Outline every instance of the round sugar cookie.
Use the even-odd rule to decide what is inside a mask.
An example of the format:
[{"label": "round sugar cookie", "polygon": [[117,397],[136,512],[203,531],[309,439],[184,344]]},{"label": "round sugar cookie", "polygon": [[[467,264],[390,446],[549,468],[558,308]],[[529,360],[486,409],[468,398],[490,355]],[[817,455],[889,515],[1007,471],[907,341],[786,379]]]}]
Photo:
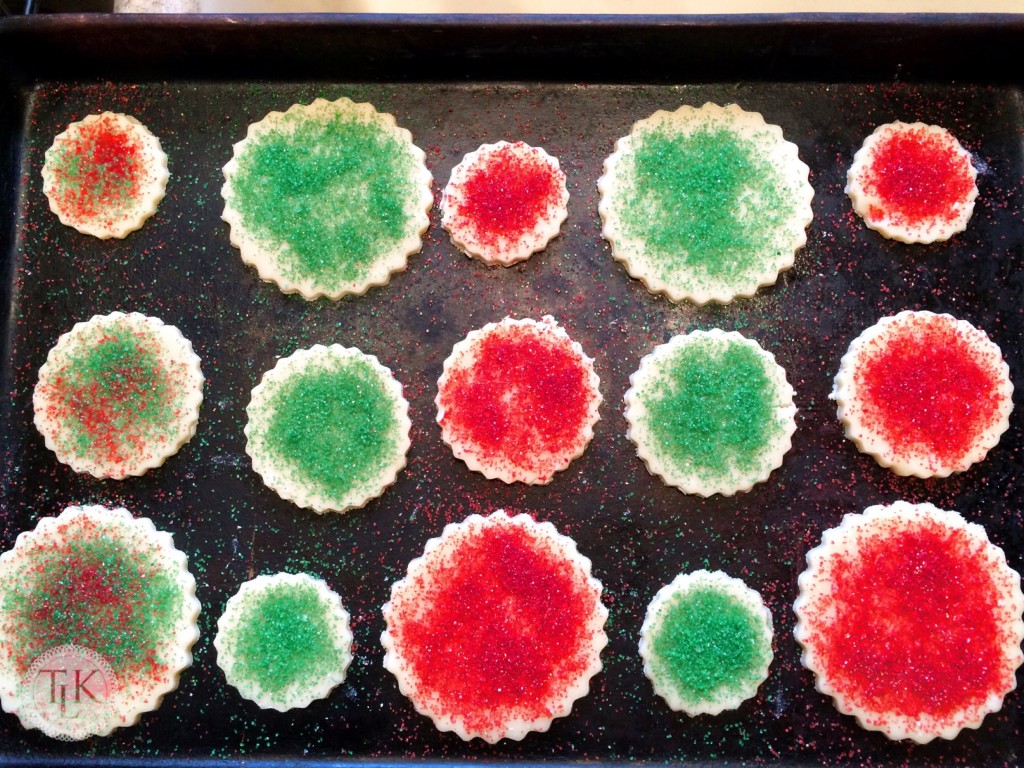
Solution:
[{"label": "round sugar cookie", "polygon": [[554,719],[568,715],[575,701],[589,692],[589,680],[601,670],[600,653],[608,642],[603,628],[609,612],[601,603],[601,584],[590,575],[590,561],[578,552],[574,542],[547,523],[537,523],[525,513],[511,517],[501,510],[488,516],[471,515],[462,522],[446,526],[441,536],[427,542],[423,555],[410,562],[406,576],[392,586],[390,601],[382,608],[387,627],[382,636],[385,667],[395,676],[402,693],[442,731],[453,731],[466,741],[477,737],[493,744],[502,739],[522,740],[531,731],[547,731]]},{"label": "round sugar cookie", "polygon": [[423,151],[414,145],[410,131],[397,126],[394,116],[378,112],[372,105],[343,98],[333,101],[318,99],[308,105],[294,105],[284,112],[272,112],[248,128],[246,138],[234,145],[234,155],[224,168],[225,183],[221,189],[225,204],[222,217],[229,225],[232,245],[239,248],[244,262],[256,268],[262,280],[275,282],[284,293],[298,293],[308,300],[364,294],[370,287],[385,285],[394,273],[406,269],[408,256],[419,251],[429,223],[428,212],[433,203],[432,180]]},{"label": "round sugar cookie", "polygon": [[772,354],[738,333],[715,329],[678,335],[643,358],[638,369],[630,378],[630,386],[625,395],[625,417],[629,425],[627,433],[650,472],[681,491],[706,497],[716,494],[728,495],[749,490],[781,465],[796,427],[794,392]]},{"label": "round sugar cookie", "polygon": [[121,479],[141,475],[163,463],[195,435],[203,396],[204,376],[190,342],[173,326],[143,314],[114,312],[78,324],[60,337],[41,368],[33,394],[34,421],[48,448],[75,471],[101,478]]},{"label": "round sugar cookie", "polygon": [[24,727],[39,729],[55,739],[74,740],[107,735],[116,728],[135,724],[142,713],[157,709],[164,695],[177,687],[180,674],[192,664],[191,648],[199,636],[197,623],[200,607],[185,555],[174,547],[171,534],[157,531],[150,519],[134,518],[125,508],[110,509],[100,506],[71,506],[57,517],[43,517],[34,530],[21,533],[12,549],[0,556],[0,701],[5,711],[17,715]]},{"label": "round sugar cookie", "polygon": [[320,513],[328,511],[343,512],[364,506],[396,481],[398,472],[404,467],[410,445],[408,404],[390,370],[373,357],[353,347],[316,345],[280,359],[253,390],[247,410],[246,451],[263,483],[287,500]]},{"label": "round sugar cookie", "polygon": [[82,121],[71,123],[46,152],[42,171],[43,187],[51,209],[65,225],[101,239],[121,238],[138,229],[153,215],[164,196],[168,177],[167,157],[156,137],[134,117],[120,113],[105,112],[85,117]]},{"label": "round sugar cookie", "polygon": [[984,459],[1008,427],[1014,387],[1000,349],[985,333],[964,320],[925,311],[907,311],[882,319],[853,341],[841,361],[830,397],[837,402],[837,413],[847,436],[862,452],[872,455],[880,465],[898,474],[922,477],[943,477],[959,472]]},{"label": "round sugar cookie", "polygon": [[304,574],[279,573],[259,576],[242,584],[237,593],[230,598],[218,622],[218,631],[214,641],[218,664],[229,683],[245,698],[255,702],[261,708],[282,711],[305,707],[314,701],[327,697],[345,678],[351,659],[352,634],[348,615],[339,596],[320,579]]},{"label": "round sugar cookie", "polygon": [[990,542],[982,526],[966,522],[958,513],[940,510],[930,504],[897,503],[869,507],[863,514],[846,514],[838,527],[824,531],[821,544],[807,553],[807,568],[798,579],[800,593],[794,606],[797,619],[794,635],[803,648],[802,662],[815,676],[817,690],[831,697],[840,712],[854,716],[863,728],[880,731],[893,740],[909,739],[923,744],[937,737],[951,740],[964,728],[978,728],[986,715],[1001,708],[1004,696],[1016,687],[1015,672],[1024,660],[1020,645],[1024,637],[1024,602],[1019,575],[1008,566],[1002,550]]},{"label": "round sugar cookie", "polygon": [[715,714],[736,708],[756,694],[758,688],[767,678],[773,655],[772,648],[773,630],[772,619],[759,594],[740,581],[719,571],[698,570],[680,575],[658,591],[648,607],[641,631],[639,651],[644,663],[644,671],[658,693],[674,711],[685,711],[688,715]]},{"label": "round sugar cookie", "polygon": [[508,266],[527,259],[534,253],[543,250],[558,233],[566,217],[569,197],[565,175],[560,168],[559,161],[540,148],[518,141],[513,143],[502,141],[494,144],[485,144],[475,151],[467,154],[454,169],[440,199],[441,222],[455,245],[468,255],[489,264]]},{"label": "round sugar cookie", "polygon": [[762,286],[774,284],[780,272],[792,267],[796,251],[806,243],[806,229],[812,219],[809,169],[799,158],[796,145],[784,140],[781,128],[766,123],[759,113],[745,111],[733,104],[724,107],[708,103],[699,108],[684,106],[673,112],[660,111],[634,124],[629,135],[618,140],[598,183],[603,231],[615,258],[652,293],[664,294],[673,301],[728,303],[736,297],[750,297]]},{"label": "round sugar cookie", "polygon": [[435,400],[443,438],[457,458],[464,460],[469,468],[508,483],[545,484],[582,454],[592,438],[602,398],[593,362],[550,315],[539,320],[506,318],[471,332],[454,347],[443,368]]},{"label": "round sugar cookie", "polygon": [[886,237],[908,243],[928,243],[947,240],[953,235],[965,229],[972,215],[978,193],[976,182],[977,172],[973,165],[970,153],[944,128],[918,122],[909,124],[897,121],[879,126],[867,137],[855,156],[847,175],[846,191],[851,199],[854,210],[868,226]]}]

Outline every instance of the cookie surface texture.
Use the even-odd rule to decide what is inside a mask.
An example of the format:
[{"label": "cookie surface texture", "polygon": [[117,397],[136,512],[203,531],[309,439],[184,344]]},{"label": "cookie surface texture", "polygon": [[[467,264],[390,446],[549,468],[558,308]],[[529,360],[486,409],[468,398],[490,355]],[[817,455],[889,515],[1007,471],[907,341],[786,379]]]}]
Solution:
[{"label": "cookie surface texture", "polygon": [[222,217],[230,226],[230,237],[245,263],[255,267],[262,280],[275,282],[284,293],[298,293],[310,300],[325,296],[332,299],[365,293],[371,286],[384,286],[394,273],[406,269],[408,256],[419,251],[429,223],[432,177],[425,164],[425,154],[413,144],[411,132],[397,126],[394,116],[378,112],[372,105],[343,98],[333,101],[318,99],[308,105],[294,105],[285,112],[272,112],[248,128],[246,138],[234,146],[234,156],[224,168],[225,183],[221,189],[225,204]]},{"label": "cookie surface texture", "polygon": [[623,263],[630,275],[642,281],[650,292],[665,295],[674,302],[721,303],[753,295],[759,287],[774,284],[780,272],[793,266],[796,251],[806,243],[806,229],[812,218],[811,201],[813,197],[808,168],[799,158],[796,145],[784,140],[780,127],[766,123],[759,113],[709,103],[699,108],[684,106],[673,112],[661,111],[635,123],[629,135],[618,140],[599,181],[601,220],[614,258]]},{"label": "cookie surface texture", "polygon": [[574,542],[547,523],[538,523],[524,513],[511,518],[501,510],[488,516],[472,515],[462,522],[446,526],[441,536],[428,542],[422,556],[410,562],[406,576],[392,586],[390,601],[383,608],[387,628],[382,636],[385,667],[394,675],[403,694],[442,731],[453,731],[466,741],[477,737],[493,744],[502,739],[522,740],[531,731],[547,731],[554,719],[568,715],[575,701],[588,693],[590,679],[601,670],[600,653],[607,643],[604,626],[608,613],[600,601],[602,585],[590,575],[590,561],[578,552]]}]

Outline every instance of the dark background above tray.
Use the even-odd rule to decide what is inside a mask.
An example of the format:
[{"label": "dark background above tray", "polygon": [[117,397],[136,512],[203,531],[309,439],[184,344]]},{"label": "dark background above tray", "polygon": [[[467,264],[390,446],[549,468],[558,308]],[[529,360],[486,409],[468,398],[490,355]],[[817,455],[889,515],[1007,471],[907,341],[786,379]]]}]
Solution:
[{"label": "dark background above tray", "polygon": [[[82,15],[0,20],[0,427],[0,549],[10,548],[17,533],[72,502],[122,504],[171,532],[192,563],[204,609],[195,665],[159,710],[109,738],[68,746],[22,730],[13,715],[0,715],[0,762],[123,757],[153,766],[203,759],[495,761],[505,763],[635,760],[703,765],[1016,765],[1024,743],[1021,691],[977,730],[923,747],[891,742],[837,713],[799,664],[791,607],[804,555],[844,513],[898,498],[932,502],[983,523],[1017,570],[1024,570],[1024,408],[985,463],[946,481],[897,478],[844,440],[828,395],[839,358],[851,339],[882,315],[909,308],[951,312],[982,327],[1003,347],[1019,390],[1024,384],[1024,109],[1024,21],[1016,17],[582,18],[430,17],[114,17]],[[426,152],[437,195],[461,156],[485,141],[518,138],[545,146],[567,169],[572,197],[564,232],[547,250],[512,270],[490,269],[459,254],[439,227],[436,208],[423,250],[388,286],[335,304],[284,296],[242,264],[220,219],[221,168],[250,121],[318,96],[363,99],[394,115]],[[547,733],[492,747],[441,734],[402,697],[382,665],[380,609],[390,585],[446,522],[499,507],[531,512],[577,539],[605,587],[610,644],[591,693]],[[651,111],[706,101],[736,102],[780,125],[811,168],[815,218],[794,269],[750,300],[699,308],[651,296],[611,258],[598,221],[596,180],[615,140]],[[705,500],[684,496],[647,474],[624,435],[620,399],[641,356],[676,332],[715,326],[746,333],[777,355],[797,393],[798,431],[783,467],[749,494]],[[31,387],[47,349],[75,320],[116,309],[145,311],[177,325],[196,344],[208,381],[197,437],[157,471],[119,484],[83,478],[57,463],[31,425]],[[379,355],[405,386],[414,424],[411,460],[394,487],[362,511],[321,517],[294,507],[265,489],[244,456],[241,429],[249,390],[276,359],[300,346],[337,341]],[[596,360],[605,401],[593,444],[547,487],[503,486],[468,471],[440,441],[432,401],[443,358],[468,331],[502,317],[553,314]],[[670,712],[643,679],[635,641],[647,602],[676,572],[719,567],[761,591],[776,620],[775,663],[758,696],[733,713],[692,719]],[[349,679],[327,700],[292,713],[260,712],[224,684],[211,644],[217,616],[242,579],[279,569],[308,570],[327,579],[353,613],[357,647]],[[981,166],[979,205],[967,231],[945,244],[917,248],[884,240],[854,217],[842,186],[851,155],[876,124],[916,118],[950,127]],[[123,241],[100,242],[62,226],[47,208],[38,180],[43,152],[67,123],[104,108],[131,112],[155,132],[169,155],[172,182],[154,218]]]}]

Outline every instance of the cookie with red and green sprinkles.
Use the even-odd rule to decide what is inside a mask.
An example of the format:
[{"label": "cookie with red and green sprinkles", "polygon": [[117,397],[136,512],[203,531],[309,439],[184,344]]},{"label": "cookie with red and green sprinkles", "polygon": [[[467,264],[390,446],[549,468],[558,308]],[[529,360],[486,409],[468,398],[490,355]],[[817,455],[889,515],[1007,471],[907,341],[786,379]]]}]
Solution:
[{"label": "cookie with red and green sprinkles", "polygon": [[851,199],[854,211],[863,218],[865,224],[885,237],[908,243],[928,243],[946,240],[965,229],[973,213],[978,192],[976,181],[977,173],[970,154],[946,128],[919,122],[905,123],[897,121],[879,126],[866,139],[855,155],[847,176],[846,192]]},{"label": "cookie with red and green sprinkles", "polygon": [[945,477],[964,470],[984,459],[1007,429],[1012,408],[1013,385],[1000,348],[982,331],[965,320],[926,311],[906,311],[882,319],[855,339],[842,359],[830,397],[837,402],[837,414],[849,439],[862,451],[900,476]]},{"label": "cookie with red and green sprinkles", "polygon": [[228,682],[245,698],[254,702],[261,708],[282,711],[305,707],[314,701],[325,698],[344,680],[351,660],[352,636],[348,614],[339,596],[322,580],[306,574],[279,574],[259,576],[242,584],[237,593],[230,598],[218,622],[218,632],[214,640],[218,663]]},{"label": "cookie with red and green sprinkles", "polygon": [[539,320],[506,318],[473,331],[455,346],[444,364],[435,401],[443,439],[470,469],[507,483],[545,484],[583,453],[593,436],[602,400],[593,361],[550,315]]},{"label": "cookie with red and green sprinkles", "polygon": [[825,531],[820,545],[807,553],[807,568],[798,579],[800,593],[793,607],[797,617],[794,634],[803,649],[802,664],[814,673],[817,690],[831,697],[840,712],[854,716],[863,728],[882,732],[891,739],[927,743],[935,738],[954,739],[963,728],[978,728],[987,714],[1000,710],[1005,696],[1016,687],[1016,671],[1024,661],[1020,646],[1024,638],[1024,596],[1019,575],[1008,565],[1003,551],[991,542],[982,526],[966,522],[958,512],[940,510],[931,504],[896,503],[869,507],[861,514],[846,514],[839,526]]},{"label": "cookie with red and green sprinkles", "polygon": [[149,519],[133,517],[126,509],[95,506],[70,507],[57,517],[43,517],[34,530],[21,533],[12,549],[0,556],[0,702],[6,712],[16,714],[26,728],[36,728],[57,739],[74,740],[107,735],[116,728],[136,723],[141,714],[158,708],[164,695],[177,688],[180,674],[192,664],[191,649],[199,635],[197,623],[200,607],[185,555],[175,548],[170,534],[158,531]]},{"label": "cookie with red and green sprinkles", "polygon": [[680,575],[658,591],[649,605],[641,631],[639,649],[645,672],[655,690],[672,709],[689,715],[716,714],[736,708],[755,695],[759,686],[767,679],[772,658],[773,625],[771,615],[758,593],[739,580],[718,571],[700,570]]},{"label": "cookie with red and green sprinkles", "polygon": [[797,145],[785,140],[780,127],[766,123],[760,113],[744,111],[736,105],[719,106],[708,102],[699,108],[684,106],[673,112],[660,110],[634,124],[629,135],[618,140],[598,183],[603,231],[615,258],[652,293],[663,294],[675,302],[726,303],[737,297],[751,297],[760,287],[776,283],[779,273],[793,266],[796,251],[806,244],[806,229],[812,219],[812,192],[808,167],[799,159]]},{"label": "cookie with red and green sprinkles", "polygon": [[739,333],[714,329],[678,335],[646,355],[630,378],[630,386],[625,395],[625,417],[629,425],[627,433],[650,472],[681,491],[706,497],[715,494],[729,495],[749,490],[781,465],[795,431],[794,391],[773,355]]},{"label": "cookie with red and green sprinkles", "polygon": [[280,359],[253,390],[247,410],[246,450],[263,482],[285,499],[316,512],[342,512],[364,506],[396,481],[398,473],[406,464],[411,424],[401,385],[378,359],[355,348],[316,345]]},{"label": "cookie with red and green sprinkles", "polygon": [[153,215],[164,196],[169,175],[166,155],[162,149],[158,138],[134,117],[120,113],[104,112],[70,124],[46,152],[42,172],[43,188],[51,209],[65,225],[101,239],[121,238],[138,229]]},{"label": "cookie with red and green sprinkles", "polygon": [[176,327],[144,314],[116,312],[82,321],[60,337],[41,368],[33,395],[34,421],[47,446],[59,460],[76,471],[100,478],[121,479],[138,476],[162,464],[195,435],[203,396],[204,377],[191,344]]},{"label": "cookie with red and green sprinkles", "polygon": [[370,287],[385,285],[394,273],[406,269],[408,256],[419,251],[429,223],[428,213],[433,203],[432,182],[423,151],[414,145],[410,131],[397,126],[394,116],[378,112],[372,105],[343,98],[333,101],[318,99],[308,105],[294,105],[284,112],[272,112],[248,128],[246,138],[234,145],[234,155],[224,168],[224,220],[229,224],[231,242],[263,280],[276,283],[284,293],[298,293],[307,299],[364,294]]},{"label": "cookie with red and green sprinkles", "polygon": [[465,253],[486,263],[507,266],[526,260],[533,254],[544,249],[558,233],[566,217],[569,197],[565,176],[557,159],[543,150],[520,141],[514,142],[503,141],[493,144],[485,144],[475,151],[468,153],[454,169],[440,199],[441,222],[454,244]]},{"label": "cookie with red and green sprinkles", "polygon": [[447,525],[440,537],[427,541],[423,555],[410,562],[406,576],[392,586],[390,601],[382,608],[387,627],[382,636],[385,666],[395,677],[402,693],[442,731],[452,731],[467,741],[477,737],[493,744],[502,739],[522,740],[529,732],[548,730],[554,719],[569,715],[575,701],[588,693],[591,678],[601,670],[600,653],[608,642],[603,628],[609,612],[601,603],[602,584],[591,576],[591,561],[579,553],[573,540],[559,533],[550,523],[539,523],[523,513],[512,517],[500,510],[488,516],[472,515],[461,522]]}]

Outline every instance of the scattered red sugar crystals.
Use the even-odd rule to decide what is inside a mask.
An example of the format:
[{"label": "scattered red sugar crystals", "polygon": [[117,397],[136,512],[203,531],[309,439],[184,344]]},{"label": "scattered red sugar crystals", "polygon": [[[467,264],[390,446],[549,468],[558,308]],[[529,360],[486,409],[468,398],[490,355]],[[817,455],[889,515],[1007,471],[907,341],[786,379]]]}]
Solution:
[{"label": "scattered red sugar crystals", "polygon": [[603,627],[608,612],[600,603],[601,585],[590,576],[590,561],[576,551],[575,544],[548,524],[538,524],[525,514],[511,517],[500,511],[485,518],[477,515],[447,527],[440,538],[429,541],[422,557],[410,562],[407,576],[392,587],[391,601],[383,608],[388,627],[382,639],[386,650],[385,665],[398,678],[400,687],[420,712],[432,717],[440,730],[454,730],[465,740],[477,737],[493,743],[503,738],[520,739],[531,730],[546,730],[554,718],[568,715],[574,701],[588,692],[590,679],[601,667],[599,656],[607,641]]},{"label": "scattered red sugar crystals", "polygon": [[446,361],[436,400],[443,438],[471,468],[507,482],[546,483],[583,451],[592,437],[601,398],[592,362],[549,315],[541,321],[506,319],[473,332],[460,342]]},{"label": "scattered red sugar crystals", "polygon": [[501,142],[483,146],[466,156],[454,170],[441,199],[442,223],[456,245],[468,254],[489,263],[507,265],[524,260],[547,245],[548,241],[556,235],[567,214],[568,193],[565,174],[561,171],[558,161],[539,148],[520,142]]},{"label": "scattered red sugar crystals", "polygon": [[946,315],[907,311],[882,320],[855,340],[843,359],[832,396],[839,404],[839,417],[846,426],[846,434],[863,451],[874,455],[883,466],[891,467],[898,474],[926,477],[961,471],[984,458],[1008,426],[1013,387],[999,347],[973,325]]},{"label": "scattered red sugar crystals", "polygon": [[951,235],[964,229],[971,216],[977,195],[976,172],[969,153],[945,129],[920,123],[908,124],[897,122],[881,126],[867,138],[855,157],[848,174],[847,192],[852,199],[855,211],[863,217],[868,226],[888,237],[906,242],[929,242],[948,239]]},{"label": "scattered red sugar crystals", "polygon": [[854,715],[865,728],[882,731],[891,738],[926,742],[936,737],[954,738],[962,728],[977,728],[986,714],[1000,709],[1004,695],[1015,687],[1015,671],[1024,659],[1019,645],[1024,637],[1024,604],[1019,575],[1007,566],[1002,550],[990,543],[983,529],[953,512],[942,511],[929,504],[898,503],[870,508],[862,515],[847,515],[839,527],[825,532],[821,545],[807,554],[808,569],[799,577],[800,595],[794,607],[799,620],[794,634],[804,648],[803,663],[816,674],[818,689],[832,696],[841,712]]}]

